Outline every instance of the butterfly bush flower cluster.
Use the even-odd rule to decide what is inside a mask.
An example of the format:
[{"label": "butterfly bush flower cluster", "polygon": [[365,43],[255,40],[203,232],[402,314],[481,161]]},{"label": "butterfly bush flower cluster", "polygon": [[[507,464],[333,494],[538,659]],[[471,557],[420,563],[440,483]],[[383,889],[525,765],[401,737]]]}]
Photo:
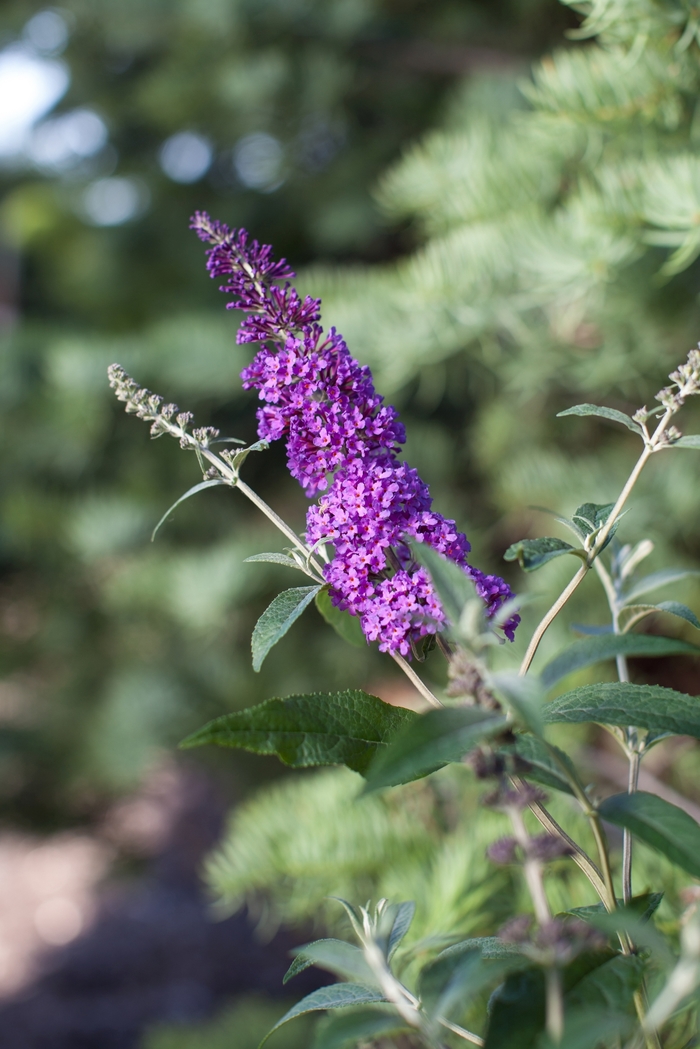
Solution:
[{"label": "butterfly bush flower cluster", "polygon": [[[259,390],[258,434],[268,441],[285,438],[289,469],[310,497],[320,496],[307,515],[307,539],[310,544],[331,543],[335,554],[324,570],[333,604],[359,617],[367,639],[378,641],[380,650],[408,654],[421,636],[438,633],[446,618],[428,574],[413,558],[410,541],[427,544],[465,570],[486,606],[486,616],[493,617],[513,593],[501,577],[486,575],[467,563],[470,544],[452,521],[433,511],[428,487],[398,455],[406,435],[395,408],[385,405],[375,390],[370,370],[354,360],[341,336],[333,329],[326,333],[320,325],[320,300],[300,296],[289,282],[295,275],[284,260],[274,261],[271,247],[249,239],[245,230],[233,230],[198,211],[192,221],[192,229],[209,245],[207,267],[212,277],[226,279],[220,290],[235,296],[228,306],[248,314],[238,330],[238,343],[257,342],[263,344],[252,362],[242,373],[244,388]],[[503,626],[504,634],[512,641],[519,617],[513,615]]]}]

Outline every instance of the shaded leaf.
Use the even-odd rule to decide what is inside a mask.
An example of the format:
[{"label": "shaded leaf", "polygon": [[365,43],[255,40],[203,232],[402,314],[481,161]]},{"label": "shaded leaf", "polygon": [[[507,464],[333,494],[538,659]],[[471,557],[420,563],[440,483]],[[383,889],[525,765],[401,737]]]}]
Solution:
[{"label": "shaded leaf", "polygon": [[683,580],[687,578],[700,575],[700,570],[678,568],[661,570],[650,574],[639,580],[624,596],[625,605],[635,602],[638,597],[669,584]]},{"label": "shaded leaf", "polygon": [[700,449],[700,435],[689,435],[680,437],[677,441],[673,442],[672,447],[676,447],[696,449]]},{"label": "shaded leaf", "polygon": [[348,1006],[374,1003],[386,1001],[380,993],[373,989],[360,984],[352,983],[339,983],[321,988],[308,995],[289,1010],[274,1026],[259,1045],[262,1047],[274,1031],[295,1017],[314,1011],[344,1008]]},{"label": "shaded leaf", "polygon": [[372,791],[421,778],[451,762],[459,761],[480,740],[500,732],[507,725],[507,719],[502,715],[476,707],[434,709],[418,717],[399,732],[390,746],[377,757],[368,770],[366,791]]},{"label": "shaded leaf", "polygon": [[528,572],[537,570],[553,559],[562,555],[576,553],[574,547],[562,540],[552,537],[545,537],[537,539],[525,539],[512,544],[506,551],[503,558],[507,561],[517,560],[523,570]]},{"label": "shaded leaf", "polygon": [[644,792],[639,792],[632,794],[618,794],[606,799],[599,807],[600,816],[609,822],[627,829],[641,840],[663,854],[673,863],[696,877],[700,877],[700,825],[683,810],[655,795]]},{"label": "shaded leaf", "polygon": [[527,778],[545,786],[553,788],[569,794],[573,793],[570,785],[550,751],[556,751],[559,758],[571,771],[575,776],[575,770],[570,759],[563,751],[551,745],[546,745],[534,735],[518,735],[514,743],[502,749],[502,753],[512,755],[516,760],[516,771]]},{"label": "shaded leaf", "polygon": [[[664,897],[664,892],[652,892],[634,896],[626,906],[621,898],[617,900],[618,907],[632,913],[641,921],[649,921],[658,908]],[[564,913],[572,915],[586,921],[593,919],[598,916],[607,914],[607,908],[600,902],[592,905],[572,908]]]},{"label": "shaded leaf", "polygon": [[610,634],[614,632],[613,624],[599,625],[591,625],[575,623],[571,623],[571,629],[574,631],[585,635],[594,636],[598,636]]},{"label": "shaded leaf", "polygon": [[669,655],[688,654],[700,655],[700,647],[681,640],[642,634],[607,634],[602,636],[588,638],[576,641],[545,666],[541,673],[541,679],[545,687],[549,689],[568,674],[587,666],[613,658],[619,655],[639,657],[657,657]]},{"label": "shaded leaf", "polygon": [[542,707],[543,693],[541,685],[537,677],[533,676],[524,677],[512,672],[500,672],[490,676],[489,681],[522,723],[537,736],[542,736],[544,729],[542,717]]},{"label": "shaded leaf", "polygon": [[399,1015],[391,1008],[379,1006],[368,1006],[354,1008],[344,1013],[332,1016],[321,1023],[317,1029],[312,1049],[353,1049],[357,1044],[371,1041],[383,1035],[388,1036],[397,1035],[409,1030]]},{"label": "shaded leaf", "polygon": [[564,1046],[568,1049],[600,1049],[601,1045],[620,1044],[616,1041],[611,1043],[611,1039],[617,1039],[630,1033],[634,1026],[634,1020],[628,1015],[607,1011],[598,1012],[592,1015],[590,1009],[584,1007],[572,1010],[566,1014],[562,1039],[558,1046],[545,1034],[537,1042],[538,1049],[560,1049]]},{"label": "shaded leaf", "polygon": [[642,960],[637,955],[617,955],[584,976],[566,996],[565,1005],[567,1009],[587,1009],[591,1015],[603,1009],[623,1013],[631,1006],[634,993],[642,980],[644,968]]},{"label": "shaded leaf", "polygon": [[232,486],[222,479],[211,479],[199,483],[191,488],[172,504],[159,521],[152,532],[151,541],[154,541],[156,535],[161,527],[169,517],[174,510],[183,502],[192,496],[206,489],[218,486],[225,485]]},{"label": "shaded leaf", "polygon": [[642,435],[641,427],[629,416],[622,412],[608,407],[584,403],[570,408],[561,412],[557,413],[557,417],[576,416],[584,417],[589,416],[596,416],[620,423],[633,432]]},{"label": "shaded leaf", "polygon": [[489,957],[483,954],[479,946],[473,946],[478,941],[467,941],[443,952],[423,968],[419,976],[418,993],[422,1003],[431,1018],[441,1017],[450,1018],[457,1008],[463,1010],[468,1001],[487,987],[500,982],[507,974],[515,969],[528,967],[531,963],[517,951],[504,952],[498,957]]},{"label": "shaded leaf", "polygon": [[314,965],[327,970],[338,976],[348,978],[368,986],[376,986],[376,980],[360,948],[343,940],[329,938],[315,941],[296,949],[296,956],[283,979],[284,984],[301,972]]},{"label": "shaded leaf", "polygon": [[274,563],[279,564],[299,570],[304,570],[291,556],[282,553],[274,552],[267,552],[253,555],[244,559],[244,563],[259,562]]},{"label": "shaded leaf", "polygon": [[364,775],[376,751],[384,749],[397,731],[418,717],[414,712],[388,704],[359,690],[348,690],[340,693],[319,693],[269,700],[249,709],[232,713],[216,719],[184,740],[181,746],[185,748],[208,744],[244,749],[259,754],[276,754],[285,764],[295,767],[343,764]]},{"label": "shaded leaf", "polygon": [[442,556],[425,543],[414,543],[411,548],[417,560],[429,573],[449,621],[455,626],[459,623],[465,605],[476,598],[476,592],[473,583],[464,571],[458,565]]},{"label": "shaded leaf", "polygon": [[258,620],[253,632],[251,644],[254,671],[259,671],[266,656],[274,645],[282,638],[311,602],[319,591],[320,585],[289,589],[276,596]]},{"label": "shaded leaf", "polygon": [[664,601],[654,607],[659,610],[683,619],[692,624],[696,629],[700,629],[700,621],[692,610],[682,603],[675,601]]},{"label": "shaded leaf", "polygon": [[543,713],[545,722],[593,723],[644,728],[654,732],[687,735],[700,739],[700,702],[697,698],[661,686],[632,684],[628,682],[611,682],[579,687],[555,699],[545,706]]},{"label": "shaded leaf", "polygon": [[367,647],[368,642],[362,630],[359,618],[336,607],[332,602],[327,587],[323,587],[316,595],[315,600],[316,607],[323,618],[345,641],[357,647]]}]

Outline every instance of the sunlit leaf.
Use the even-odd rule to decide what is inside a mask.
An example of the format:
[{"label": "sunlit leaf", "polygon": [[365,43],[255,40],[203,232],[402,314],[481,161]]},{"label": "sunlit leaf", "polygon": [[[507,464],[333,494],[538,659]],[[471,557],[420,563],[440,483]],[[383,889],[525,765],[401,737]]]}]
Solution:
[{"label": "sunlit leaf", "polygon": [[360,948],[343,940],[328,938],[314,941],[296,949],[294,959],[283,979],[285,984],[296,975],[314,965],[327,970],[338,976],[348,978],[364,985],[375,986],[376,980]]},{"label": "sunlit leaf", "polygon": [[276,755],[286,764],[297,768],[324,765],[345,765],[357,772],[365,773],[374,755],[384,749],[397,731],[418,717],[413,711],[391,705],[359,690],[348,690],[340,693],[320,693],[268,700],[254,707],[217,718],[184,740],[181,746],[186,748],[208,744],[244,749],[258,754]]},{"label": "sunlit leaf", "polygon": [[610,682],[599,684],[581,686],[555,699],[544,707],[543,713],[545,722],[595,723],[608,725],[629,726],[648,729],[655,733],[668,733],[678,735],[688,735],[700,739],[700,699],[661,686],[632,684],[628,682]]},{"label": "sunlit leaf", "polygon": [[259,671],[266,656],[272,648],[287,632],[319,592],[320,585],[288,589],[275,597],[257,622],[252,635],[251,644],[254,671]]},{"label": "sunlit leaf", "polygon": [[153,530],[150,541],[154,540],[159,530],[175,509],[182,503],[194,495],[206,489],[218,486],[227,485],[229,483],[221,479],[211,479],[199,483],[192,487],[177,500],[170,507],[161,518]]},{"label": "sunlit leaf", "polygon": [[630,430],[640,435],[642,434],[641,427],[629,416],[622,412],[608,407],[595,405],[587,403],[583,403],[572,407],[556,414],[558,418],[569,416],[578,416],[582,417],[591,416],[598,416],[621,424],[625,426]]}]

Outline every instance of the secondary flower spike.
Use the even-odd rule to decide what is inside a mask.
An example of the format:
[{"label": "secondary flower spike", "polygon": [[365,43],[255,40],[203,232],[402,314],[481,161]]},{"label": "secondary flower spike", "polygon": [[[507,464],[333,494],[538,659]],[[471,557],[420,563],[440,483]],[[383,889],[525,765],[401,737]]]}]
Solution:
[{"label": "secondary flower spike", "polygon": [[[406,434],[395,407],[387,406],[375,391],[370,370],[353,359],[342,338],[333,328],[326,334],[320,325],[320,300],[300,296],[289,282],[295,276],[285,260],[274,261],[271,247],[250,239],[245,230],[233,230],[198,211],[190,224],[204,242],[209,243],[207,267],[211,276],[227,278],[221,290],[235,297],[228,305],[248,314],[238,331],[238,343],[261,342],[262,347],[242,375],[244,389],[257,388],[262,405],[257,411],[259,436],[268,440],[285,438],[289,469],[310,497],[321,496],[307,514],[307,538],[312,545],[322,540],[334,545],[334,557],[324,569],[334,604],[358,616],[368,640],[378,640],[380,650],[410,655],[411,645],[425,635],[438,633],[446,618],[428,573],[414,561],[409,541],[424,542],[463,568],[485,603],[490,618],[514,595],[499,576],[486,575],[466,562],[470,546],[464,534],[456,530],[455,523],[432,511],[429,489],[414,470],[398,458]],[[511,641],[520,618],[514,614],[502,628]]]}]

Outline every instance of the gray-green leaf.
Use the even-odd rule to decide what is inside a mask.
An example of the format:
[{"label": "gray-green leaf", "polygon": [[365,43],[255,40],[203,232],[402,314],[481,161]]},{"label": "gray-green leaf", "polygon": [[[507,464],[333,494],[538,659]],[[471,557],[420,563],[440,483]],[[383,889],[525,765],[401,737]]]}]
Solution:
[{"label": "gray-green leaf", "polygon": [[641,427],[629,416],[615,409],[607,407],[584,403],[570,408],[561,412],[557,413],[557,417],[574,416],[586,417],[587,416],[596,416],[620,423],[625,426],[630,430],[640,435],[642,434]]},{"label": "gray-green leaf", "polygon": [[624,596],[625,605],[634,603],[638,597],[669,584],[683,580],[687,578],[700,575],[700,571],[696,570],[679,568],[680,569],[666,569],[649,574],[638,581]]},{"label": "gray-green leaf", "polygon": [[361,626],[359,618],[336,607],[331,601],[327,587],[323,587],[316,595],[315,600],[316,607],[323,618],[344,640],[356,647],[366,648],[368,643]]},{"label": "gray-green leaf", "polygon": [[542,717],[542,711],[543,691],[539,679],[534,676],[523,677],[513,672],[500,672],[490,676],[489,681],[524,726],[537,736],[542,737],[544,729]]},{"label": "gray-green leaf", "polygon": [[274,645],[282,638],[311,602],[322,587],[316,586],[292,588],[281,593],[273,600],[257,622],[252,635],[251,643],[254,671],[259,671],[266,656]]},{"label": "gray-green leaf", "polygon": [[672,447],[677,447],[695,449],[700,449],[700,435],[686,435],[673,442]]},{"label": "gray-green leaf", "polygon": [[179,498],[169,508],[163,515],[153,530],[151,537],[151,541],[155,540],[156,535],[161,527],[172,513],[180,504],[201,491],[217,486],[228,485],[228,482],[221,479],[211,479],[199,483],[192,487]]},{"label": "gray-green leaf", "polygon": [[576,641],[546,665],[540,675],[545,688],[549,689],[569,674],[584,667],[613,658],[619,655],[635,657],[657,657],[669,655],[688,654],[700,655],[700,647],[681,640],[641,634],[605,634]]},{"label": "gray-green leaf", "polygon": [[376,986],[376,980],[360,948],[343,940],[328,938],[314,941],[295,950],[296,956],[283,979],[284,984],[301,972],[314,965],[327,970],[338,976],[348,978],[368,986]]},{"label": "gray-green leaf", "polygon": [[274,1032],[291,1019],[309,1012],[342,1008],[354,1005],[376,1003],[385,1001],[384,997],[379,992],[360,984],[352,983],[338,983],[317,990],[308,995],[289,1010],[273,1027],[260,1044],[260,1049]]},{"label": "gray-green leaf", "polygon": [[253,555],[244,559],[244,563],[259,562],[274,563],[279,564],[299,570],[303,570],[299,564],[290,556],[282,553],[274,552],[266,552]]},{"label": "gray-green leaf", "polygon": [[555,751],[561,762],[570,769],[572,776],[576,774],[570,759],[564,752],[552,745],[547,746],[534,735],[517,735],[515,742],[504,748],[502,752],[515,758],[515,770],[521,775],[542,785],[556,789],[569,794],[573,793],[569,782],[551,752]]},{"label": "gray-green leaf", "polygon": [[581,686],[555,699],[544,707],[544,720],[548,723],[568,722],[573,723],[589,723],[646,728],[655,733],[666,733],[700,738],[700,699],[661,686],[632,684],[628,682],[611,682],[600,684]]},{"label": "gray-green leaf", "polygon": [[545,537],[537,539],[525,539],[512,544],[506,551],[503,558],[507,561],[517,560],[524,571],[530,572],[538,569],[548,562],[557,557],[568,554],[578,554],[574,547],[562,540],[552,537]]},{"label": "gray-green leaf", "polygon": [[676,601],[667,601],[657,604],[655,608],[685,620],[693,625],[696,629],[700,629],[700,621],[693,611],[685,605]]},{"label": "gray-green leaf", "polygon": [[672,862],[695,877],[700,877],[700,825],[683,810],[655,795],[644,792],[639,792],[632,794],[620,794],[607,798],[599,807],[600,816],[607,821],[628,830],[645,843],[662,853]]},{"label": "gray-green leaf", "polygon": [[499,732],[507,725],[507,718],[475,706],[432,710],[405,726],[391,743],[372,763],[367,774],[367,792],[408,782],[425,776],[449,763],[458,761],[481,740]]},{"label": "gray-green leaf", "polygon": [[277,755],[283,763],[296,768],[324,765],[344,765],[364,775],[375,753],[384,749],[397,731],[418,717],[413,711],[391,705],[359,690],[348,690],[340,693],[320,693],[268,700],[254,707],[229,714],[214,720],[184,740],[181,746],[185,748],[208,744],[244,749],[258,754]]},{"label": "gray-green leaf", "polygon": [[323,1021],[317,1029],[312,1049],[354,1049],[359,1043],[372,1042],[381,1036],[393,1036],[408,1030],[404,1022],[394,1010],[379,1005],[353,1008],[346,1013],[334,1015]]},{"label": "gray-green leaf", "polygon": [[412,549],[417,560],[429,573],[449,621],[456,627],[459,622],[465,605],[476,596],[474,585],[464,571],[453,562],[443,557],[425,543],[414,543]]}]

